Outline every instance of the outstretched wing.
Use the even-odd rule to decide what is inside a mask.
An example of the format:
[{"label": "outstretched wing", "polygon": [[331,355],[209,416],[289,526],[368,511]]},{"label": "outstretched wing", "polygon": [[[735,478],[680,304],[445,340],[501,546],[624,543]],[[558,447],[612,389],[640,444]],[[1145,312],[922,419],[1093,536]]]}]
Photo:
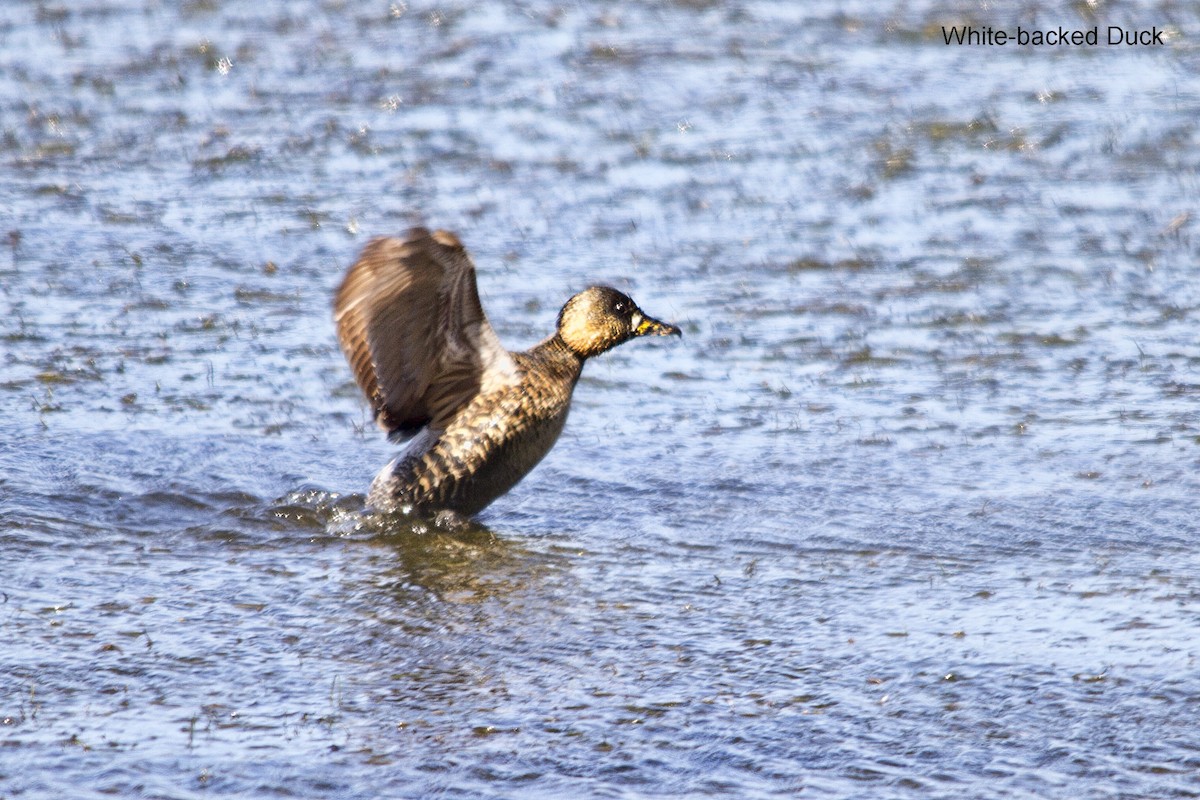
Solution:
[{"label": "outstretched wing", "polygon": [[451,232],[413,228],[404,239],[378,238],[371,241],[346,275],[335,297],[334,314],[340,343],[358,383],[373,406],[377,423],[396,438],[407,438],[426,425],[441,429],[478,393],[514,384],[518,379],[517,367],[486,319],[479,300],[474,265],[459,239]]}]

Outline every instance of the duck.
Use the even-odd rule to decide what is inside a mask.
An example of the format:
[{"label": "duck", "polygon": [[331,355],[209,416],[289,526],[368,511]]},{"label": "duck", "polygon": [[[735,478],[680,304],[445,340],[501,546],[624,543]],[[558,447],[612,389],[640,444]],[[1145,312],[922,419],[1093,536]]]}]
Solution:
[{"label": "duck", "polygon": [[378,424],[393,442],[408,442],[402,452],[376,475],[365,500],[370,509],[432,518],[444,514],[458,522],[472,518],[513,487],[547,455],[564,428],[573,393],[585,362],[625,342],[647,336],[682,336],[680,328],[646,314],[629,296],[609,286],[593,285],[569,298],[559,312],[554,333],[523,353],[505,349],[484,313],[478,293],[475,266],[464,245],[453,232],[416,227],[402,237],[374,237],[346,273],[334,297],[334,316],[339,344]]}]

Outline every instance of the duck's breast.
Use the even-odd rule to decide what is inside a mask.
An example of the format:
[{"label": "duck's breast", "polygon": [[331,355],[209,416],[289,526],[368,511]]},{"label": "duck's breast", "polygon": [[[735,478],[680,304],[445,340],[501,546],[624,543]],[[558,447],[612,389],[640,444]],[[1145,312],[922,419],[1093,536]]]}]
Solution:
[{"label": "duck's breast", "polygon": [[557,441],[567,418],[574,379],[552,380],[535,370],[527,372],[519,387],[478,395],[441,433],[427,429],[418,434],[402,454],[377,476],[367,501],[379,508],[408,507],[425,511],[447,509],[473,516],[514,486],[539,463]]}]

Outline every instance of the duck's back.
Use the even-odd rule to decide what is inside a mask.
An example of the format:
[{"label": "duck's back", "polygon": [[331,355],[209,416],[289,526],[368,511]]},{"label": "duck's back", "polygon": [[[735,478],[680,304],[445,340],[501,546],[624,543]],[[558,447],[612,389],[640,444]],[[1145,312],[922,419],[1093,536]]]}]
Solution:
[{"label": "duck's back", "polygon": [[448,509],[464,516],[474,515],[507,491],[539,463],[559,437],[567,417],[572,392],[580,373],[581,361],[552,338],[529,352],[512,354],[521,375],[518,384],[478,395],[441,430],[426,428],[415,437],[403,454],[385,468],[373,482],[368,499],[369,504],[380,509],[428,512]]}]

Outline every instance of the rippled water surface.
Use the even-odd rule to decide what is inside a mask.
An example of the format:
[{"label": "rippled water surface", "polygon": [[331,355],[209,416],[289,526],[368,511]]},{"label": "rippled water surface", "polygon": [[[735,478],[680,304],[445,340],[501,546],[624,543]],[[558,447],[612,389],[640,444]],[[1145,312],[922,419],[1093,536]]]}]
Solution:
[{"label": "rippled water surface", "polygon": [[[1020,6],[934,0],[899,3],[648,2],[627,4],[92,0],[66,4],[13,1],[0,7],[0,798],[437,797],[1191,797],[1200,795],[1200,554],[1200,362],[1196,216],[1200,211],[1200,20],[1194,4],[1115,2]],[[425,533],[361,514],[365,487],[394,451],[371,425],[335,341],[329,311],[332,288],[367,239],[417,222],[458,230],[476,257],[485,307],[504,342],[524,348],[548,333],[563,298],[592,282],[613,283],[685,330],[683,340],[634,342],[588,365],[561,443],[529,478],[460,536]],[[1165,29],[1163,47],[946,47],[942,25]]]}]

